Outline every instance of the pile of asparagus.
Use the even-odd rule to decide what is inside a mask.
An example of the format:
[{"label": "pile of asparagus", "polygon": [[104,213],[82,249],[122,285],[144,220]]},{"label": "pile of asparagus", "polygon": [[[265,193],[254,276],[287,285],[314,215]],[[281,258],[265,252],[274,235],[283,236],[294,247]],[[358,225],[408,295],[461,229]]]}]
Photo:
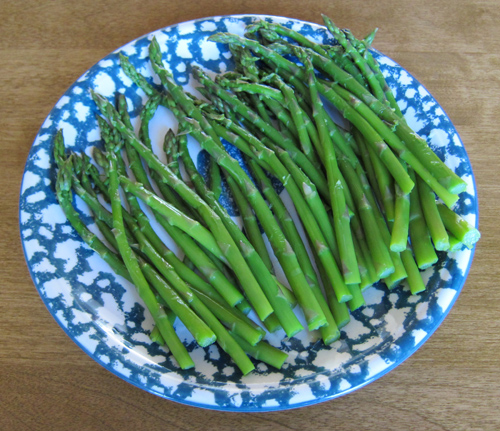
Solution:
[{"label": "pile of asparagus", "polygon": [[[351,312],[364,305],[363,290],[382,280],[391,290],[406,279],[413,294],[426,289],[419,272],[439,260],[435,250],[452,251],[474,246],[480,233],[450,209],[467,185],[434,154],[425,141],[408,126],[370,50],[375,32],[359,41],[324,17],[325,24],[339,44],[321,45],[282,25],[260,21],[248,26],[245,37],[220,32],[209,39],[229,45],[235,62],[235,70],[211,79],[197,66],[191,71],[202,86],[197,88],[203,99],[186,93],[164,66],[159,44],[153,37],[149,49],[151,65],[163,84],[158,88],[143,78],[125,56],[120,56],[123,71],[150,97],[141,110],[139,135],[134,132],[124,95],[117,95],[116,106],[95,92],[91,94],[102,116],[97,117],[106,151],[94,148],[92,161],[86,154],[66,153],[61,131],[54,139],[54,154],[58,169],[56,193],[65,214],[84,241],[104,258],[116,273],[133,282],[156,324],[150,338],[166,345],[183,370],[195,365],[172,325],[178,317],[201,347],[217,342],[245,375],[255,368],[248,355],[280,369],[287,355],[264,341],[265,330],[246,315],[251,311],[270,333],[282,328],[289,338],[304,329],[292,308],[299,304],[309,330],[319,330],[325,345],[336,341]],[[165,165],[154,152],[148,127],[159,106],[167,107],[179,121],[177,135],[170,129],[164,139]],[[200,174],[188,152],[188,133],[210,154],[208,181]],[[90,207],[101,235],[91,232],[73,206],[73,191]],[[243,232],[218,201],[225,183],[243,220]],[[151,213],[184,254],[183,261],[168,248],[151,225]],[[272,186],[272,177],[283,183],[306,235],[302,235],[282,197]],[[265,234],[291,289],[283,285],[276,277],[272,258],[260,230]],[[332,104],[348,122],[348,129],[335,124],[325,104]],[[229,155],[224,145],[239,148],[247,169]]]}]

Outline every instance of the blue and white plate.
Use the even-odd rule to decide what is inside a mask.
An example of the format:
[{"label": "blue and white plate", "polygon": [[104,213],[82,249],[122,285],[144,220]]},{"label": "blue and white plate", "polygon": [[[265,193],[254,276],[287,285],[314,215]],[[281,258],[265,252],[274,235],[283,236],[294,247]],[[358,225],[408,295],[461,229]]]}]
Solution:
[{"label": "blue and white plate", "polygon": [[[304,331],[292,339],[284,339],[284,332],[270,337],[270,342],[286,351],[290,355],[281,371],[259,363],[250,375],[243,377],[229,358],[214,345],[206,349],[197,347],[184,327],[178,324],[178,331],[187,344],[196,365],[195,370],[181,371],[165,349],[151,343],[148,333],[154,325],[132,285],[113,273],[107,265],[83,243],[67,221],[56,200],[54,192],[55,168],[52,152],[52,140],[57,130],[62,128],[68,148],[90,154],[91,147],[102,145],[95,117],[97,111],[89,95],[90,88],[112,99],[117,92],[125,93],[135,122],[146,97],[125,75],[119,66],[118,52],[124,53],[145,76],[153,76],[147,57],[149,41],[154,34],[161,44],[165,61],[178,83],[190,88],[196,84],[190,74],[192,65],[198,65],[215,74],[231,70],[232,62],[228,47],[207,41],[210,35],[219,31],[243,34],[245,25],[261,18],[286,25],[321,43],[330,38],[323,27],[293,19],[267,16],[227,16],[195,20],[165,28],[135,40],[106,57],[81,76],[59,100],[43,124],[35,140],[26,163],[20,198],[20,228],[26,260],[34,282],[49,311],[64,330],[94,360],[123,379],[147,391],[171,400],[199,407],[232,411],[270,411],[305,406],[337,397],[357,389],[377,379],[405,360],[421,346],[436,329],[450,310],[464,284],[474,252],[467,250],[449,254],[441,252],[438,264],[423,273],[428,288],[423,294],[411,296],[406,286],[390,292],[379,286],[366,290],[367,306],[353,314],[351,322],[343,329],[341,340],[326,348],[315,334]],[[389,58],[374,52],[410,126],[423,136],[442,159],[467,182],[467,188],[460,198],[456,210],[472,224],[476,224],[478,211],[474,179],[465,149],[451,121],[430,93],[406,71]],[[167,128],[176,124],[169,111],[159,110],[151,126],[152,138],[159,143]],[[91,222],[88,210],[77,198],[75,203],[87,222]],[[192,143],[192,156],[200,150]]]}]

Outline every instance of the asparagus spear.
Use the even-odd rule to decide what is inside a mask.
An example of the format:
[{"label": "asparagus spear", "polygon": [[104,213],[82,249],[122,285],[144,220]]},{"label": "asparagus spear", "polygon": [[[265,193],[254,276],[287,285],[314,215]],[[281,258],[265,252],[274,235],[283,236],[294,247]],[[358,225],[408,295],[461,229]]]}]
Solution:
[{"label": "asparagus spear", "polygon": [[450,247],[449,237],[440,215],[434,193],[419,177],[417,179],[420,201],[425,219],[427,225],[436,250],[448,250]]},{"label": "asparagus spear", "polygon": [[[339,301],[344,302],[351,298],[351,294],[346,286],[336,263],[333,257],[332,252],[327,243],[314,215],[299,189],[295,181],[290,181],[290,174],[287,169],[283,164],[276,156],[276,154],[264,145],[249,132],[237,127],[236,130],[243,136],[248,139],[248,143],[244,140],[234,140],[230,141],[246,154],[251,154],[254,158],[260,162],[265,161],[265,166],[269,166],[272,171],[282,183],[289,193],[294,203],[296,209],[310,238],[313,245],[317,250],[319,258],[323,260],[327,271]],[[253,146],[254,150],[249,149],[248,144]],[[230,135],[226,135],[228,139],[232,139]],[[257,154],[252,154],[253,150]]]},{"label": "asparagus spear", "polygon": [[[459,193],[464,190],[466,186],[465,182],[447,167],[431,150],[423,138],[415,134],[399,116],[388,106],[376,98],[354,78],[328,59],[312,51],[310,55],[315,66],[331,76],[333,80],[341,85],[367,105],[385,121],[395,128],[395,133],[408,147],[426,168],[436,176],[441,184],[451,193]],[[282,69],[303,80],[305,79],[305,72],[298,66],[275,52],[253,40],[226,33],[218,33],[208,38],[215,42],[235,44],[250,48],[258,57],[274,64],[278,69]],[[326,96],[325,92],[326,88],[322,86],[319,89],[322,94]],[[402,187],[405,192],[409,191]]]},{"label": "asparagus spear", "polygon": [[[320,328],[320,332],[324,343],[328,345],[337,340],[340,335],[334,318],[320,289],[317,277],[308,255],[301,238],[291,217],[283,203],[272,186],[269,179],[256,162],[250,161],[250,167],[260,185],[262,190],[280,223],[286,236],[297,255],[299,263],[307,278],[309,284],[324,313],[328,323]],[[334,291],[330,283],[328,288],[334,296]]]},{"label": "asparagus spear", "polygon": [[375,75],[365,60],[351,43],[349,39],[344,34],[326,15],[322,15],[324,23],[330,32],[343,47],[347,55],[351,57],[368,82],[375,97],[382,101],[385,101],[385,95]]},{"label": "asparagus spear", "polygon": [[325,324],[325,318],[323,313],[317,302],[310,292],[303,274],[298,264],[295,254],[288,243],[259,192],[239,165],[237,161],[233,159],[222,149],[218,146],[214,144],[208,136],[199,130],[195,124],[192,124],[191,133],[212,156],[218,161],[219,165],[226,169],[238,183],[238,185],[248,197],[267,235],[284,270],[288,280],[298,300],[306,315],[306,318],[311,329],[320,327]]},{"label": "asparagus spear", "polygon": [[120,182],[126,191],[134,194],[146,203],[146,204],[165,217],[169,224],[178,228],[196,240],[221,259],[225,259],[224,254],[220,248],[217,240],[211,232],[201,224],[182,213],[172,205],[158,197],[157,195],[147,189],[143,184],[132,181],[126,177],[120,176]]},{"label": "asparagus spear", "polygon": [[[129,280],[133,280],[126,267],[117,256],[112,254],[102,242],[84,226],[74,208],[72,207],[69,195],[71,188],[69,182],[72,175],[62,169],[59,173],[56,188],[59,201],[70,222],[88,245],[100,254],[103,259],[107,261],[115,272]],[[150,290],[143,294],[147,299],[148,308],[152,313],[153,318],[162,338],[167,344],[172,354],[179,364],[182,369],[186,369],[194,367],[194,363],[189,354],[177,335],[164,308],[159,305],[153,293]]]},{"label": "asparagus spear", "polygon": [[247,265],[243,257],[218,216],[204,201],[176,176],[155,156],[153,152],[141,143],[136,137],[117,117],[116,112],[108,101],[101,96],[93,93],[94,99],[101,110],[124,137],[139,153],[148,164],[161,175],[162,180],[168,182],[188,204],[197,209],[215,236],[228,261],[238,277],[259,317],[264,320],[273,310]]},{"label": "asparagus spear", "polygon": [[259,116],[236,98],[224,90],[210,79],[198,68],[193,68],[193,73],[196,78],[213,93],[229,104],[241,116],[251,122],[273,141],[276,145],[280,146],[287,151],[294,157],[294,161],[299,165],[314,183],[322,195],[327,196],[329,191],[323,173],[317,170],[307,157],[296,148],[295,144],[285,137],[271,125],[262,120]]},{"label": "asparagus spear", "polygon": [[[188,102],[179,86],[175,85],[170,78],[168,72],[161,66],[161,55],[158,44],[154,38],[150,46],[150,55],[154,69],[159,75],[162,81],[176,97],[184,108],[194,115],[193,117],[200,120],[206,130],[212,137],[203,133],[199,123],[195,121],[190,122],[189,131],[198,141],[214,158],[220,166],[227,170],[230,175],[238,182],[238,186],[246,193],[272,245],[299,302],[303,309],[310,328],[314,329],[326,324],[325,317],[313,295],[308,290],[306,280],[298,265],[295,255],[287,242],[260,194],[236,160],[230,157],[222,147],[216,135],[213,139],[213,129],[198,110],[194,109]],[[183,127],[187,126],[184,118],[178,118]],[[176,109],[172,106],[175,114]]]},{"label": "asparagus spear", "polygon": [[258,222],[252,209],[244,195],[240,191],[234,180],[226,173],[226,180],[240,214],[242,220],[246,235],[253,246],[270,272],[273,272],[273,265],[263,238]]},{"label": "asparagus spear", "polygon": [[461,242],[468,248],[472,248],[475,243],[480,239],[480,232],[476,228],[471,225],[464,219],[442,204],[438,204],[439,213],[444,224],[449,231]]},{"label": "asparagus spear", "polygon": [[[152,252],[157,262],[158,260],[157,254],[167,262],[163,264],[170,272],[166,278],[175,285],[179,284],[178,277],[185,281],[190,283],[201,299],[227,325],[253,344],[258,341],[263,334],[262,330],[244,315],[225,305],[225,300],[213,288],[185,266],[162,242],[150,226],[149,221],[138,205],[136,198],[128,193],[127,198],[133,215],[139,220],[140,228],[127,212],[123,213],[127,224],[131,227],[133,234],[142,246],[141,250],[147,249],[150,257]],[[112,216],[94,199],[85,196],[85,200],[95,212],[101,231],[110,242],[116,244],[115,239],[108,226],[112,226]],[[195,261],[206,263],[206,259],[201,255],[195,255]],[[216,278],[215,271],[209,275],[219,283],[223,281]],[[180,242],[184,247],[189,240],[184,237]],[[152,250],[150,244],[155,244]],[[223,292],[226,287],[222,287]],[[244,328],[254,328],[249,330]],[[102,225],[101,220],[105,221]]]},{"label": "asparagus spear", "polygon": [[[427,227],[418,196],[418,184],[415,190],[412,191],[410,195],[410,222],[409,229],[411,242],[419,269],[425,269],[437,262],[438,258],[432,245],[429,232]],[[411,170],[409,175],[415,176]]]},{"label": "asparagus spear", "polygon": [[395,190],[396,197],[394,207],[394,223],[392,229],[390,247],[391,251],[400,252],[404,251],[406,248],[408,237],[410,209],[410,200],[409,195],[404,193],[396,183]]},{"label": "asparagus spear", "polygon": [[[179,145],[178,140],[173,130],[169,129],[165,135],[163,148],[166,155],[167,161],[167,165],[175,175],[179,177],[181,176],[179,168],[178,157]],[[144,131],[141,135],[141,141],[146,142],[144,138],[146,134]],[[159,104],[160,99],[156,98]],[[145,123],[143,119],[142,124]]]},{"label": "asparagus spear", "polygon": [[[296,333],[303,329],[290,307],[287,300],[279,290],[275,280],[271,275],[263,260],[253,247],[249,240],[243,234],[226,211],[219,203],[211,192],[206,187],[196,169],[195,165],[187,152],[187,148],[183,147],[181,156],[186,170],[191,177],[197,191],[214,210],[219,216],[235,241],[239,246],[244,256],[272,306],[276,317],[288,336],[292,336]],[[275,322],[272,326],[276,327]]]},{"label": "asparagus spear", "polygon": [[344,277],[347,284],[360,283],[360,277],[351,233],[349,212],[346,204],[344,188],[340,176],[340,172],[336,160],[335,150],[326,127],[325,118],[326,114],[319,96],[316,86],[316,80],[310,59],[304,56],[302,59],[305,63],[308,79],[309,88],[311,93],[311,99],[313,103],[313,115],[325,153],[325,161],[335,229],[338,248],[341,260]]},{"label": "asparagus spear", "polygon": [[245,352],[256,359],[264,362],[269,364],[278,369],[280,369],[286,360],[288,356],[287,354],[272,346],[264,341],[259,342],[257,345],[253,346],[240,337],[236,333],[231,333],[235,340],[241,347]]}]

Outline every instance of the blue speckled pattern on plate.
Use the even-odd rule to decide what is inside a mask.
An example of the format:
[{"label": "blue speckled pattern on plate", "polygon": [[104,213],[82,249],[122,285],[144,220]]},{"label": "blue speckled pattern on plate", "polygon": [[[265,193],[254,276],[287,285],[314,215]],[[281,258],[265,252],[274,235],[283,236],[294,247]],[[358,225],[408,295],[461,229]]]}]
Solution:
[{"label": "blue speckled pattern on plate", "polygon": [[[341,340],[326,348],[315,334],[304,331],[292,339],[282,341],[283,332],[270,336],[268,341],[288,352],[289,358],[280,372],[259,362],[254,373],[243,377],[228,357],[214,345],[204,349],[197,346],[182,325],[176,325],[196,364],[194,370],[180,371],[166,350],[150,342],[147,334],[154,326],[133,287],[127,281],[115,276],[106,264],[80,240],[69,224],[57,203],[54,191],[55,166],[52,156],[52,137],[62,127],[67,146],[73,150],[90,152],[92,146],[101,146],[100,135],[95,118],[96,108],[89,96],[89,87],[112,99],[117,91],[125,93],[134,123],[146,98],[120,70],[117,52],[123,52],[139,70],[149,77],[153,75],[147,59],[147,47],[154,34],[162,46],[165,61],[178,83],[192,89],[191,66],[198,65],[213,73],[225,72],[233,67],[227,46],[207,42],[207,37],[218,30],[242,34],[245,25],[257,19],[266,19],[288,25],[319,42],[328,38],[324,29],[317,25],[285,18],[257,16],[229,16],[202,19],[168,27],[133,41],[100,61],[73,84],[55,106],[40,129],[26,163],[20,199],[20,229],[26,260],[34,282],[49,311],[70,337],[96,361],[115,374],[138,387],[165,398],[190,405],[229,411],[266,411],[299,407],[327,400],[350,392],[380,377],[406,359],[421,346],[437,328],[451,308],[465,281],[474,251],[466,250],[450,254],[441,253],[438,264],[423,274],[429,288],[423,293],[412,297],[405,286],[390,292],[382,287],[373,287],[366,291],[367,306],[353,314],[351,322],[343,329]],[[427,139],[440,157],[466,181],[468,186],[457,205],[458,212],[473,224],[477,224],[477,204],[474,180],[466,152],[452,123],[428,91],[407,72],[390,59],[374,52],[410,126]],[[150,127],[153,140],[159,143],[167,128],[176,124],[171,114],[161,108]],[[86,222],[91,223],[88,208],[77,198],[76,203]],[[192,155],[200,162],[203,158],[196,143],[191,142]]]}]

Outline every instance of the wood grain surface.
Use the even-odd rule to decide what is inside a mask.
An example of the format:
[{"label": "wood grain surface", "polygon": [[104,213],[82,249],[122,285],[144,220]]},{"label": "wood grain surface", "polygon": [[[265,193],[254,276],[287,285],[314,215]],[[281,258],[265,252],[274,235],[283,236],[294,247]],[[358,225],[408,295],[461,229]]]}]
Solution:
[{"label": "wood grain surface", "polygon": [[[500,219],[499,159],[500,77],[500,9],[498,1],[421,1],[302,0],[136,1],[23,1],[1,0],[0,5],[0,137],[1,147],[0,244],[0,430],[235,430],[500,430],[500,302],[499,269]],[[428,88],[448,113],[462,137],[474,169],[478,187],[482,237],[466,284],[451,313],[430,340],[414,356],[379,380],[340,399],[297,410],[260,414],[226,413],[197,409],[164,400],[130,385],[99,366],[66,336],[42,303],[28,273],[19,239],[18,198],[25,159],[41,123],[68,86],[103,56],[134,38],[167,25],[206,16],[247,13],[275,14],[321,23],[321,12],[330,15],[338,25],[351,28],[356,35],[364,35],[375,27],[380,27],[374,46],[400,63]]]}]

